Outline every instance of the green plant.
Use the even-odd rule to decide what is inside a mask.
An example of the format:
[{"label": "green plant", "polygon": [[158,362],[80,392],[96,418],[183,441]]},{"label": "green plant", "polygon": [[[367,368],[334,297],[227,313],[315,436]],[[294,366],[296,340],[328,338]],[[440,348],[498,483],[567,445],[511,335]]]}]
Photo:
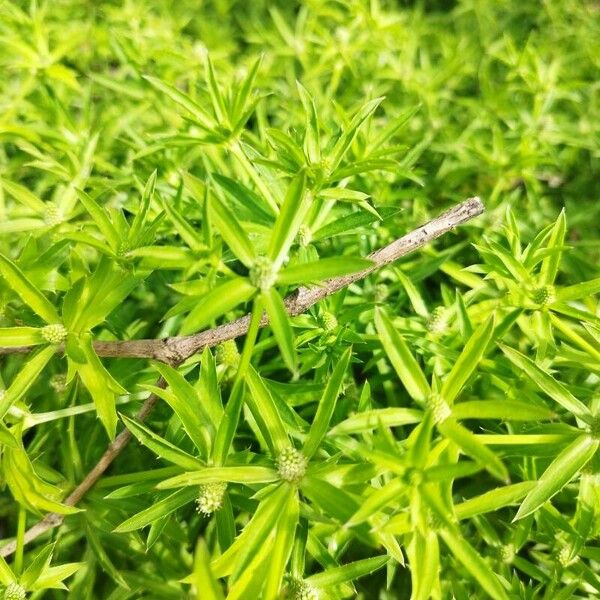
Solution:
[{"label": "green plant", "polygon": [[597,40],[600,14],[592,3],[552,2],[257,1],[165,2],[64,2],[4,2],[0,8],[0,175],[0,397],[1,505],[0,592],[7,598],[293,598],[586,598],[600,595],[600,459],[600,338],[598,214]]}]

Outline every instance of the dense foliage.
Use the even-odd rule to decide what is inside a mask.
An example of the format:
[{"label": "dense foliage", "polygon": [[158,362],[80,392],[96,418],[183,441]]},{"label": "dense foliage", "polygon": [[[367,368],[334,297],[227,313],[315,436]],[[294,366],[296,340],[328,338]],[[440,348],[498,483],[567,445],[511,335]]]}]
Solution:
[{"label": "dense foliage", "polygon": [[[16,551],[0,562],[0,585],[5,599],[254,598],[586,598],[600,596],[600,356],[599,127],[600,7],[593,1],[392,0],[214,1],[30,2],[0,2],[0,433],[1,459],[0,549],[16,539]],[[281,300],[299,286],[362,270],[366,256],[459,201],[481,195],[487,213],[428,246],[323,300],[303,314],[289,318]],[[250,333],[179,361],[99,357],[93,343],[192,334],[251,312]],[[134,438],[76,507],[64,502],[124,427]],[[64,516],[64,522],[25,543],[24,532],[49,512]],[[161,399],[144,422],[134,416],[152,391]],[[264,310],[272,325],[258,328]]]}]

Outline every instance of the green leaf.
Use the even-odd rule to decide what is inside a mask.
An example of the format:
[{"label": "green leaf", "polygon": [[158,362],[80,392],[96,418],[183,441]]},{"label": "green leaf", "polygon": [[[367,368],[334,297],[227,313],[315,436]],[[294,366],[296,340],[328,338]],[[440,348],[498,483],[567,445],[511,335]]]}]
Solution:
[{"label": "green leaf", "polygon": [[36,345],[48,343],[43,336],[40,328],[32,327],[12,327],[10,328],[0,328],[0,346],[9,347],[14,347]]},{"label": "green leaf", "polygon": [[5,179],[0,180],[2,188],[16,200],[36,213],[43,216],[45,214],[47,206],[45,202],[44,202],[29,190],[25,187],[21,185]]},{"label": "green leaf", "polygon": [[209,204],[211,217],[217,229],[229,247],[236,256],[246,267],[251,268],[255,260],[256,256],[253,246],[244,229],[238,221],[233,212],[229,209],[225,203],[215,198],[211,195],[209,198]]},{"label": "green leaf", "polygon": [[295,493],[288,485],[280,485],[263,500],[262,500],[248,523],[232,545],[211,564],[215,576],[220,577],[228,576],[235,571],[240,571],[254,553],[261,547],[264,542],[275,529],[283,508],[288,501],[290,494]]},{"label": "green leaf", "polygon": [[525,481],[493,489],[478,496],[473,497],[454,505],[455,515],[459,520],[471,518],[478,515],[496,511],[502,508],[519,502],[537,483],[533,481]]},{"label": "green leaf", "polygon": [[100,207],[94,199],[81,190],[77,190],[78,197],[81,202],[94,221],[99,230],[107,241],[114,252],[118,251],[121,242],[121,238],[115,227],[109,219],[104,209]]},{"label": "green leaf", "polygon": [[183,488],[155,502],[148,508],[143,510],[137,514],[119,524],[113,531],[116,533],[122,533],[134,531],[150,525],[157,520],[170,514],[181,507],[195,500],[198,495],[198,489],[187,489]]},{"label": "green leaf", "polygon": [[388,316],[382,311],[376,310],[375,315],[375,324],[379,338],[391,363],[410,396],[418,403],[424,403],[431,393],[431,389],[419,365],[402,338],[397,332]]},{"label": "green leaf", "polygon": [[245,466],[215,467],[207,467],[178,475],[161,482],[157,486],[158,489],[167,489],[186,486],[194,486],[222,481],[234,483],[248,484],[265,483],[270,483],[278,480],[279,476],[275,470],[271,468],[251,465],[243,465]]},{"label": "green leaf", "polygon": [[235,277],[218,285],[212,290],[200,298],[192,310],[186,317],[183,322],[180,329],[181,334],[184,335],[195,333],[217,318],[247,301],[256,293],[256,288],[249,283],[245,278]]},{"label": "green leaf", "polygon": [[295,538],[296,529],[298,524],[300,506],[297,494],[290,494],[288,502],[284,509],[277,526],[277,531],[270,555],[268,574],[266,579],[264,592],[263,596],[265,600],[276,600],[280,597],[280,590],[284,575],[286,566],[290,557]]},{"label": "green leaf", "polygon": [[387,564],[391,558],[386,555],[382,555],[356,561],[337,567],[330,568],[320,573],[311,576],[306,579],[310,584],[323,589],[327,589],[332,586],[354,580],[369,574],[381,568]]},{"label": "green leaf", "polygon": [[42,371],[54,355],[56,351],[54,346],[48,346],[39,350],[34,354],[28,360],[19,371],[4,394],[0,395],[0,417],[2,419],[11,406],[21,399],[35,382]]},{"label": "green leaf", "polygon": [[285,285],[310,283],[315,282],[320,282],[330,278],[361,272],[372,267],[374,263],[367,259],[348,257],[330,257],[311,262],[297,264],[287,268],[279,272],[277,278],[278,283]]},{"label": "green leaf", "polygon": [[45,570],[49,567],[55,545],[51,543],[43,547],[35,556],[21,576],[19,581],[26,589],[30,589],[40,577],[44,570]]},{"label": "green leaf", "polygon": [[387,506],[393,507],[393,501],[399,499],[407,489],[406,482],[400,478],[394,478],[382,487],[377,489],[371,494],[367,496],[359,508],[346,523],[346,527],[352,527],[365,521],[375,515],[378,511]]},{"label": "green leaf", "polygon": [[[562,252],[558,251],[547,256],[543,259],[540,271],[540,285],[549,285],[553,284],[556,278],[561,260]],[[564,244],[566,229],[566,214],[564,208],[560,214],[553,227],[550,234],[547,245],[547,249],[561,248]]]},{"label": "green leaf", "polygon": [[460,402],[452,407],[452,416],[457,419],[499,419],[509,421],[534,421],[551,420],[556,418],[556,414],[548,408],[523,401],[502,399],[501,402],[490,400],[476,401],[478,400]]},{"label": "green leaf", "polygon": [[93,348],[90,334],[85,334],[80,337],[78,347],[86,361],[76,365],[76,370],[84,385],[90,393],[94,402],[98,416],[104,426],[109,437],[113,439],[115,435],[117,419],[116,408],[116,395],[127,393],[125,389],[117,382],[101,363]]},{"label": "green leaf", "polygon": [[16,581],[16,577],[6,562],[6,560],[0,554],[0,581],[4,586],[8,586],[11,583]]},{"label": "green leaf", "polygon": [[437,426],[440,433],[452,441],[468,456],[472,458],[493,475],[502,481],[508,482],[509,476],[506,468],[498,456],[478,440],[477,437],[468,430],[449,418],[441,422]]},{"label": "green leaf", "polygon": [[185,469],[193,470],[204,469],[204,464],[200,461],[159,436],[140,423],[137,422],[125,415],[120,416],[129,431],[144,445],[162,458]]},{"label": "green leaf", "polygon": [[173,393],[160,394],[178,416],[184,429],[202,456],[208,459],[209,449],[212,445],[212,436],[214,432],[210,418],[203,407],[200,399],[194,387],[177,371],[168,365],[157,363],[155,367],[168,384]]},{"label": "green leaf", "polygon": [[201,106],[194,101],[191,97],[185,94],[176,88],[163,82],[157,78],[149,76],[144,76],[144,79],[150,83],[154,87],[190,113],[197,123],[207,129],[211,129],[213,125],[212,120]]},{"label": "green leaf", "polygon": [[508,596],[498,578],[478,552],[468,543],[460,531],[455,527],[451,527],[447,526],[440,529],[438,534],[457,559],[473,577],[487,594],[494,600],[508,600]]},{"label": "green leaf", "polygon": [[411,541],[407,549],[411,568],[412,594],[412,600],[429,600],[429,598],[434,597],[434,592],[439,584],[439,579],[440,557],[438,536],[435,531],[430,530],[422,532],[417,529],[413,534]]},{"label": "green leaf", "polygon": [[559,454],[541,476],[533,488],[526,496],[517,513],[514,520],[521,519],[531,514],[561,490],[566,484],[570,482],[589,461],[595,453],[598,448],[600,441],[586,434],[580,436]]},{"label": "green leaf", "polygon": [[561,384],[535,364],[532,360],[515,350],[504,345],[500,344],[500,347],[509,360],[517,367],[525,373],[538,387],[570,413],[586,421],[590,421],[590,414],[589,409]]},{"label": "green leaf", "polygon": [[261,292],[261,297],[269,319],[269,323],[273,331],[274,336],[281,351],[282,357],[286,365],[291,372],[295,372],[297,365],[297,356],[294,345],[294,338],[289,316],[286,312],[282,298],[274,288],[270,288]]},{"label": "green leaf", "polygon": [[250,392],[247,396],[246,401],[259,428],[273,455],[276,456],[282,451],[291,445],[280,415],[271,395],[260,376],[251,365],[249,366],[245,378]]},{"label": "green leaf", "polygon": [[600,278],[595,279],[560,288],[556,292],[556,302],[567,302],[575,300],[587,298],[599,293],[600,293]]},{"label": "green leaf", "polygon": [[420,422],[423,417],[422,410],[399,407],[389,407],[391,408],[374,409],[355,414],[339,423],[327,433],[328,437],[358,433],[375,429],[381,425],[385,427],[393,427],[412,424]]},{"label": "green leaf", "polygon": [[483,326],[479,327],[469,339],[450,372],[444,379],[440,394],[447,403],[451,406],[454,401],[482,358],[491,339],[494,329],[494,317],[492,315]]},{"label": "green leaf", "polygon": [[367,102],[360,108],[351,121],[347,129],[341,133],[332,150],[329,156],[329,160],[330,168],[332,172],[338,167],[340,163],[361,127],[369,116],[373,114],[384,98],[380,97]]},{"label": "green leaf", "polygon": [[34,513],[38,514],[42,511],[66,515],[78,513],[80,509],[64,504],[59,501],[63,494],[62,490],[42,480],[36,472],[24,448],[20,445],[16,447],[8,446],[4,448],[2,460],[4,479],[16,501]]},{"label": "green leaf", "polygon": [[25,303],[45,321],[50,324],[57,324],[61,322],[59,315],[54,307],[30,281],[14,263],[0,253],[0,274],[14,291],[18,294]]},{"label": "green leaf", "polygon": [[306,192],[306,173],[303,169],[299,174],[294,177],[290,183],[282,205],[271,234],[267,255],[273,262],[276,272],[283,262],[311,204],[312,196]]},{"label": "green leaf", "polygon": [[352,353],[352,348],[348,348],[344,353],[329,378],[323,395],[318,405],[317,410],[307,437],[304,443],[303,450],[304,455],[308,460],[316,453],[321,443],[327,432],[343,382],[344,378]]},{"label": "green leaf", "polygon": [[196,600],[224,600],[223,592],[211,569],[210,562],[210,555],[206,543],[203,538],[198,538],[194,560],[194,569],[191,579],[196,591]]},{"label": "green leaf", "polygon": [[315,104],[313,99],[309,93],[300,82],[296,81],[296,84],[300,97],[306,116],[304,142],[304,152],[309,162],[314,164],[319,163],[321,159],[320,144],[320,137],[319,124]]}]

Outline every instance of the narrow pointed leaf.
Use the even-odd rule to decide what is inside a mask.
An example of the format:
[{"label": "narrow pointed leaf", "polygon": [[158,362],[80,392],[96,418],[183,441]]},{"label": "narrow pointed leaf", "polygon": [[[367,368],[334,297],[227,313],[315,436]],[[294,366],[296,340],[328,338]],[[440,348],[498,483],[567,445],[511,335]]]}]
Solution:
[{"label": "narrow pointed leaf", "polygon": [[294,344],[294,338],[289,316],[286,312],[281,296],[273,287],[262,292],[261,297],[269,319],[269,322],[285,363],[288,368],[291,372],[295,372],[297,367],[297,356]]},{"label": "narrow pointed leaf", "polygon": [[13,262],[0,253],[0,274],[14,291],[21,297],[22,301],[26,304],[43,319],[47,323],[52,324],[61,323],[60,318],[55,308],[43,294],[39,291]]},{"label": "narrow pointed leaf", "polygon": [[387,315],[382,311],[375,311],[375,324],[379,338],[391,363],[408,393],[416,402],[424,403],[431,393],[430,387],[419,365],[402,338],[398,333]]},{"label": "narrow pointed leaf", "polygon": [[303,454],[309,459],[316,453],[321,443],[327,432],[331,418],[333,414],[347,368],[351,357],[352,349],[348,348],[339,361],[328,380],[325,390],[317,408],[317,411],[303,447]]},{"label": "narrow pointed leaf", "polygon": [[585,434],[580,436],[559,454],[541,476],[532,490],[528,493],[515,516],[515,520],[521,519],[534,512],[563,488],[566,484],[570,482],[589,461],[598,449],[600,441]]}]

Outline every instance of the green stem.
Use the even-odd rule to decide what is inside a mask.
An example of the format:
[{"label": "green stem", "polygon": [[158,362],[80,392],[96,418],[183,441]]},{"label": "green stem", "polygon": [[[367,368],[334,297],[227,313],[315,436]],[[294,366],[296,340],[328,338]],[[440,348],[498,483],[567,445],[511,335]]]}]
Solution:
[{"label": "green stem", "polygon": [[17,577],[21,575],[23,567],[24,546],[25,542],[24,539],[26,527],[26,509],[21,505],[19,505],[19,509],[16,540],[16,546],[14,566],[14,571]]}]

